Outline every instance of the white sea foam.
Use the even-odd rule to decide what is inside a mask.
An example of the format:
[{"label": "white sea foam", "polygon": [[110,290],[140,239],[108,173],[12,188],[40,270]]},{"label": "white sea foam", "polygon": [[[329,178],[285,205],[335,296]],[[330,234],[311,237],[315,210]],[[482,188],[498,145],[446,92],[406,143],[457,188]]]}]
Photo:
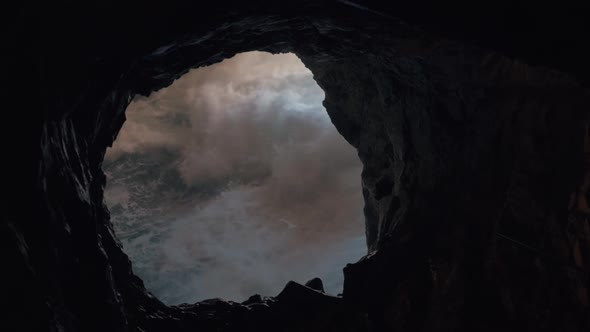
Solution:
[{"label": "white sea foam", "polygon": [[106,201],[111,210],[115,229],[133,263],[134,271],[145,281],[146,287],[167,304],[175,304],[217,297],[240,301],[255,293],[275,296],[289,280],[304,282],[314,277],[322,278],[329,293],[338,294],[342,287],[342,267],[366,254],[360,180],[361,165],[355,150],[337,133],[321,103],[324,95],[300,60],[293,54],[271,55],[267,53],[254,52],[242,54],[216,65],[191,71],[168,88],[158,91],[148,98],[137,98],[127,109],[127,121],[112,149],[108,151],[104,167],[108,174]]}]

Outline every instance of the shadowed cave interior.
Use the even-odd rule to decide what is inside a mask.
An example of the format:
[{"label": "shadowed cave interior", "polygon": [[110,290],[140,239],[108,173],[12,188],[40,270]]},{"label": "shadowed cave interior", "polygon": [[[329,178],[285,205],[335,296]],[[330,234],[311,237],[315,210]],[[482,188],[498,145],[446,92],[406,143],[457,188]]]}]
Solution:
[{"label": "shadowed cave interior", "polygon": [[362,167],[354,148],[343,139],[333,126],[322,104],[324,93],[314,81],[311,73],[294,54],[249,53],[242,53],[211,66],[192,70],[169,87],[145,97],[135,98],[126,110],[126,121],[111,149],[107,151],[103,168],[107,176],[105,196],[115,231],[132,262],[134,270],[154,295],[167,304],[189,303],[212,298],[244,301],[254,294],[277,295],[290,279],[302,283],[317,277],[321,278],[326,293],[335,295],[342,292],[343,280],[342,268],[366,254],[362,193],[360,175]]},{"label": "shadowed cave interior", "polygon": [[[171,0],[166,2],[105,0],[98,2],[21,2],[18,11],[7,10],[6,70],[16,91],[9,97],[22,107],[5,112],[4,133],[23,133],[3,140],[7,171],[3,171],[3,221],[1,227],[3,274],[4,325],[24,331],[158,332],[181,331],[494,331],[586,332],[590,330],[590,212],[588,201],[590,183],[589,94],[590,70],[586,33],[590,28],[586,7],[528,1],[503,3],[486,0],[453,6],[450,1],[300,0],[281,2],[261,0],[200,2]],[[288,282],[278,294],[233,301],[218,299],[168,306],[148,291],[117,238],[105,200],[105,155],[124,125],[129,104],[167,87],[194,68],[212,65],[241,53],[255,50],[274,54],[293,53],[313,72],[313,78],[325,94],[323,105],[337,131],[358,153],[368,254],[345,266],[342,297],[321,293],[298,282]],[[31,78],[39,79],[41,88],[32,87]]]}]

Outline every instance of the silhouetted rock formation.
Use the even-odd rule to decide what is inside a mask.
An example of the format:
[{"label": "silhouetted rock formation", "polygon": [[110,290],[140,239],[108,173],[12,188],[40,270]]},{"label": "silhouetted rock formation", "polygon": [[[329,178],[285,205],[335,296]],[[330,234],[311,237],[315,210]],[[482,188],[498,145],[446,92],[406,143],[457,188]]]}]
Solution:
[{"label": "silhouetted rock formation", "polygon": [[319,278],[314,278],[305,283],[305,287],[306,286],[310,288],[323,293],[325,292],[322,280]]},{"label": "silhouetted rock formation", "polygon": [[[376,1],[365,2],[380,14],[339,1],[243,2],[201,4],[174,0],[155,4],[100,1],[90,9],[86,3],[30,5],[14,15],[14,33],[7,42],[18,49],[4,65],[18,74],[12,84],[22,90],[11,97],[30,104],[30,77],[40,78],[42,105],[33,112],[9,111],[11,117],[3,123],[24,132],[30,140],[4,151],[16,161],[7,162],[4,219],[1,226],[4,298],[8,303],[4,324],[22,331],[360,331],[590,331],[590,242],[588,227],[588,165],[583,158],[588,151],[589,78],[584,50],[575,48],[586,38],[587,25],[575,16],[564,27],[576,26],[560,38],[566,10],[548,11],[534,3],[525,22],[547,22],[547,45],[567,44],[572,53],[533,52],[545,40],[535,31],[523,30],[511,35],[511,28],[521,25],[469,7],[464,24],[473,21],[475,31],[459,33],[457,18],[432,15],[441,6],[419,0],[423,8],[399,4],[399,11],[388,11]],[[100,168],[106,148],[112,143],[125,119],[124,111],[132,96],[163,88],[191,68],[214,63],[239,52],[254,50],[297,53],[326,93],[325,105],[340,134],[357,149],[365,168],[362,175],[369,255],[346,267],[343,297],[331,297],[301,285],[289,284],[277,298],[255,298],[244,304],[217,300],[167,307],[147,292],[115,238],[103,200],[105,177]],[[505,57],[492,49],[503,51],[521,60]],[[420,12],[433,19],[425,24]],[[529,36],[530,48],[520,45]]]}]

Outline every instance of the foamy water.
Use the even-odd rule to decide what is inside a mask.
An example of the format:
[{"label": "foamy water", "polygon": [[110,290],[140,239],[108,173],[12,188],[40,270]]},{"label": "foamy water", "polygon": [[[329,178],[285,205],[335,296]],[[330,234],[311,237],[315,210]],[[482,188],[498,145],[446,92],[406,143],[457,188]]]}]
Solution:
[{"label": "foamy water", "polygon": [[217,65],[192,71],[171,86],[147,98],[136,99],[127,110],[128,119],[112,149],[108,151],[104,166],[108,181],[105,196],[117,234],[133,263],[133,269],[144,281],[147,288],[165,303],[175,304],[217,297],[241,301],[256,293],[268,296],[276,295],[290,279],[302,283],[314,277],[322,277],[327,293],[336,294],[342,291],[342,269],[347,263],[354,262],[366,253],[360,179],[361,165],[355,151],[336,131],[321,104],[323,93],[301,62],[293,54],[273,55],[255,52],[239,55]]}]

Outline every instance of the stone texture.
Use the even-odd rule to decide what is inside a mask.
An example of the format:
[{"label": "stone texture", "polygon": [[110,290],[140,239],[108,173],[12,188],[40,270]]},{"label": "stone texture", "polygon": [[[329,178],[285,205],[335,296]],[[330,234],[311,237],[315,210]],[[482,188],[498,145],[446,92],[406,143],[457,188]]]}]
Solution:
[{"label": "stone texture", "polygon": [[[8,163],[1,230],[3,271],[3,299],[7,304],[6,325],[25,331],[253,331],[452,331],[590,331],[590,244],[588,217],[589,154],[587,68],[577,57],[531,52],[540,41],[531,37],[531,47],[523,50],[516,36],[502,43],[480,31],[482,37],[472,42],[478,31],[457,35],[457,23],[440,17],[427,24],[416,18],[420,11],[401,5],[397,14],[373,1],[364,3],[378,9],[380,14],[338,1],[248,2],[220,2],[206,6],[180,1],[115,4],[107,1],[93,5],[52,3],[36,7],[26,5],[14,16],[14,34],[6,41],[19,50],[6,62],[17,74],[13,83],[21,91],[11,97],[25,104],[30,103],[28,77],[40,78],[42,103],[33,113],[11,111],[7,123],[31,138],[16,149],[9,139],[6,154],[24,162]],[[115,237],[103,199],[105,177],[101,169],[102,158],[125,120],[124,110],[134,94],[147,94],[170,84],[191,68],[212,64],[237,53],[251,50],[297,53],[326,93],[325,107],[338,130],[357,149],[364,166],[362,175],[369,255],[346,267],[343,297],[330,297],[298,284],[288,284],[280,296],[235,303],[217,299],[168,308],[147,292]],[[471,12],[471,20],[494,17],[480,12]],[[491,25],[488,31],[511,31],[505,26]],[[525,60],[508,59],[493,48]],[[531,23],[548,17],[540,16],[531,15]],[[438,8],[425,4],[424,14]],[[457,41],[440,37],[443,30]],[[549,35],[547,41],[568,40]]]}]

